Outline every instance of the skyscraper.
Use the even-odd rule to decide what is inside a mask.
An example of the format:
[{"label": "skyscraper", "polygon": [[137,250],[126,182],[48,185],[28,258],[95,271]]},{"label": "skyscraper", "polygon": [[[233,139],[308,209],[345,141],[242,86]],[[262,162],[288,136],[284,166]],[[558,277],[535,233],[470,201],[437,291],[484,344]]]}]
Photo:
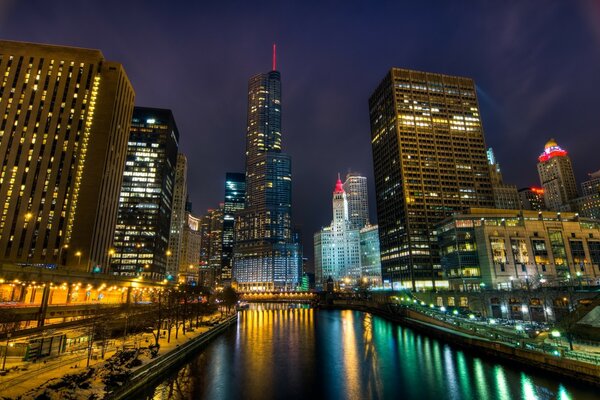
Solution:
[{"label": "skyscraper", "polygon": [[188,211],[184,211],[185,221],[181,235],[181,245],[177,277],[179,282],[184,282],[192,285],[199,284],[200,261],[201,245],[202,239],[200,227],[201,223],[201,219],[194,216]]},{"label": "skyscraper", "polygon": [[246,185],[245,208],[238,214],[235,230],[234,265],[234,276],[241,290],[284,290],[295,289],[300,279],[301,257],[298,246],[292,239],[291,218],[291,157],[282,152],[281,112],[281,74],[276,69],[274,54],[273,70],[250,78],[248,88],[248,110],[246,144]]},{"label": "skyscraper", "polygon": [[347,195],[349,219],[352,229],[361,229],[367,225],[369,220],[368,197],[367,182],[367,178],[357,173],[347,173],[343,187]]},{"label": "skyscraper", "polygon": [[183,153],[178,153],[177,158],[175,177],[175,183],[173,189],[173,198],[171,210],[171,216],[169,242],[168,248],[166,253],[167,257],[167,264],[166,277],[177,277],[179,272],[180,259],[184,250],[182,249],[183,237],[183,231],[185,227],[189,225],[189,220],[186,221],[187,180],[187,158]]},{"label": "skyscraper", "polygon": [[134,99],[134,91],[121,64],[105,60],[101,52],[96,50],[7,41],[0,41],[0,121],[0,156],[3,161],[0,173],[0,203],[3,207],[0,217],[0,258],[4,261],[50,268],[67,264],[70,268],[86,271],[106,271],[116,220],[120,185],[122,177]]},{"label": "skyscraper", "polygon": [[235,218],[236,213],[244,209],[246,188],[245,179],[245,174],[241,173],[226,173],[224,204],[223,229],[222,248],[222,267],[220,279],[222,283],[227,285],[231,284],[233,261],[234,235]]},{"label": "skyscraper", "polygon": [[381,269],[380,250],[378,230],[378,225],[367,225],[360,230],[360,251],[361,277],[363,284],[367,284],[373,286],[381,286]]},{"label": "skyscraper", "polygon": [[546,210],[544,199],[544,191],[542,188],[533,187],[529,188],[523,188],[518,191],[520,199],[521,208],[525,210],[535,210],[539,211]]},{"label": "skyscraper", "polygon": [[452,213],[469,206],[493,207],[494,203],[486,154],[486,149],[474,82],[468,78],[392,68],[369,99],[372,145],[383,280],[396,285],[400,283],[405,286],[414,288],[447,285],[445,281],[436,282],[441,278],[438,244],[433,225]]},{"label": "skyscraper", "polygon": [[560,147],[553,138],[546,143],[543,153],[538,158],[538,163],[537,167],[540,179],[541,185],[544,191],[544,200],[548,209],[554,211],[571,211],[571,201],[578,197],[576,182],[570,158],[565,150]]},{"label": "skyscraper", "polygon": [[512,185],[504,183],[499,163],[495,159],[494,153],[492,148],[487,149],[487,155],[490,173],[495,208],[502,209],[521,209],[521,202],[516,185]]},{"label": "skyscraper", "polygon": [[114,236],[115,253],[111,261],[115,274],[133,276],[141,275],[154,280],[160,280],[167,278],[166,271],[173,197],[178,149],[179,134],[171,111],[163,109],[135,107],[132,120],[119,206],[118,219]]},{"label": "skyscraper", "polygon": [[353,229],[349,217],[347,196],[340,179],[338,178],[333,192],[332,201],[333,218],[330,226],[324,227],[314,235],[315,262],[316,284],[318,288],[325,288],[327,279],[332,278],[337,284],[355,284],[361,275],[360,262],[360,238],[358,229]]}]

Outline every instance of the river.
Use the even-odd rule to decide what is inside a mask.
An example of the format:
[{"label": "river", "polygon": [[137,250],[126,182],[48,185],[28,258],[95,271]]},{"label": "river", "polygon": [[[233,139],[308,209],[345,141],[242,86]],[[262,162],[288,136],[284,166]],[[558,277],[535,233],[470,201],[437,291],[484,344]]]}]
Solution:
[{"label": "river", "polygon": [[290,308],[280,305],[254,305],[252,309],[240,312],[237,326],[217,338],[193,359],[147,392],[144,399],[254,399],[258,400],[281,399],[303,399],[307,400],[330,399],[480,399],[484,400],[541,399],[589,399],[600,398],[600,392],[596,389],[551,376],[542,372],[523,371],[521,366],[498,363],[486,358],[481,358],[378,317],[356,311],[318,310],[307,308]]}]

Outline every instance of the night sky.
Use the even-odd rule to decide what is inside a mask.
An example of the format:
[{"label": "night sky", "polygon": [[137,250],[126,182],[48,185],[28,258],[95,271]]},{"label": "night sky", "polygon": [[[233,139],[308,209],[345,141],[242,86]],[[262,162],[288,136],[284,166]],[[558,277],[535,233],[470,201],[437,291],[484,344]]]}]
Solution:
[{"label": "night sky", "polygon": [[600,101],[600,1],[405,1],[275,2],[245,1],[237,2],[129,1],[0,1],[0,38],[4,39],[76,46],[101,49],[107,59],[123,63],[135,89],[137,105],[172,109],[181,134],[180,149],[189,157],[189,190],[195,214],[199,214],[223,201],[224,172],[244,171],[247,83],[249,76],[270,70],[272,42],[278,43],[278,66],[283,80],[283,146],[293,159],[294,222],[303,229],[306,255],[312,257],[312,233],[331,221],[331,196],[337,172],[360,171],[370,178],[371,215],[375,217],[368,107],[368,97],[391,66],[472,77],[477,84],[487,145],[494,148],[507,182],[523,186],[539,185],[535,162],[545,143],[552,136],[570,153],[579,182],[587,173],[600,169],[599,151]]}]

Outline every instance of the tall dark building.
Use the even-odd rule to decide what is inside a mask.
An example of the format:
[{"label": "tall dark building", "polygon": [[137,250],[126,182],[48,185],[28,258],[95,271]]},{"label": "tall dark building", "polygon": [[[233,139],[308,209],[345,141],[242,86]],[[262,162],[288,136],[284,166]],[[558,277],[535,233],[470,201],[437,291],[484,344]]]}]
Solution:
[{"label": "tall dark building", "polygon": [[224,284],[228,285],[231,284],[233,263],[234,233],[235,217],[236,213],[244,209],[246,185],[245,174],[241,173],[226,173],[223,223],[222,254],[222,264],[220,280]]},{"label": "tall dark building", "polygon": [[447,281],[441,280],[441,269],[437,239],[432,227],[452,213],[470,206],[493,207],[494,203],[486,154],[486,149],[474,81],[467,78],[393,68],[386,76],[369,99],[371,132],[381,253],[382,273],[384,282],[415,288],[447,285]]},{"label": "tall dark building", "polygon": [[0,257],[2,261],[52,268],[58,265],[85,271],[105,271],[109,257],[117,215],[118,202],[134,100],[134,91],[121,64],[105,60],[103,54],[98,50],[6,41],[0,41],[0,157],[2,161],[0,180]]},{"label": "tall dark building", "polygon": [[111,264],[115,273],[127,276],[141,275],[154,280],[166,279],[166,268],[174,187],[177,161],[179,134],[171,110],[135,107],[132,121],[120,199],[118,218],[114,240],[115,253]]},{"label": "tall dark building", "polygon": [[291,161],[290,156],[282,152],[281,113],[281,77],[274,64],[272,71],[254,76],[249,80],[246,155],[246,188],[245,209],[238,214],[236,224],[234,256],[234,277],[240,289],[254,291],[295,289],[299,282],[301,257],[298,245],[293,242],[291,224]]}]

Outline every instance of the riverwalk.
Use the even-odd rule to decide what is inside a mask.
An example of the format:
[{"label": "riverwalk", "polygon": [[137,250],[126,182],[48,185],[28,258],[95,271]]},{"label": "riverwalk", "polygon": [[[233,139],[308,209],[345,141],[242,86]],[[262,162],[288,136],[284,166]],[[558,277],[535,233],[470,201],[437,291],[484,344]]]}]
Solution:
[{"label": "riverwalk", "polygon": [[600,357],[596,353],[583,351],[571,351],[561,345],[551,346],[544,342],[529,340],[525,334],[518,332],[510,333],[500,328],[485,326],[468,318],[462,318],[441,312],[425,305],[415,304],[411,301],[403,304],[398,302],[384,303],[377,303],[364,300],[335,300],[327,304],[321,304],[320,308],[352,309],[371,313],[377,315],[466,349],[510,362],[517,362],[525,366],[545,371],[600,387]]}]

